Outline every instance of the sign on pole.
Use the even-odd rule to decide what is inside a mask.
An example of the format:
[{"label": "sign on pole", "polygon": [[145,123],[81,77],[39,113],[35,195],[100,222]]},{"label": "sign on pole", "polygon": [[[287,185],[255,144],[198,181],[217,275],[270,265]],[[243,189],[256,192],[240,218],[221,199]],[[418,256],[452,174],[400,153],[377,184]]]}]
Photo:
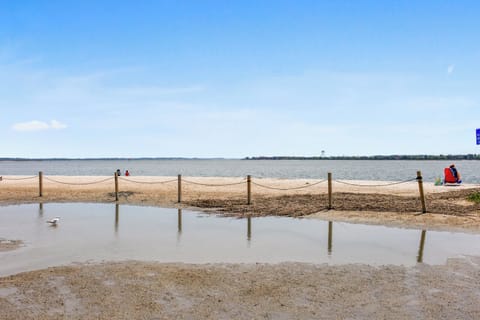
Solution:
[{"label": "sign on pole", "polygon": [[479,145],[480,145],[480,129],[476,129],[476,144]]}]

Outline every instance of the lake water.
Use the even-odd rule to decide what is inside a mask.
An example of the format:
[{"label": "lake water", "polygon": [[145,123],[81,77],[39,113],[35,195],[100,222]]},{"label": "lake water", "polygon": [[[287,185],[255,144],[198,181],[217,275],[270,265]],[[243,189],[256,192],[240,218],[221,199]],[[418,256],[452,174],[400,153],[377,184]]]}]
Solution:
[{"label": "lake water", "polygon": [[[124,172],[127,168],[132,175],[143,176],[175,176],[179,174],[186,176],[244,177],[250,175],[257,177],[282,178],[299,178],[326,179],[328,171],[333,173],[333,179],[368,180],[400,181],[415,178],[417,170],[421,170],[425,181],[434,181],[436,177],[443,177],[443,169],[451,164],[451,161],[441,161],[369,160],[228,160],[65,160],[45,160],[41,161],[0,161],[0,175],[35,175],[42,171],[47,175],[86,175],[103,176],[112,175],[117,168]],[[465,183],[480,183],[480,161],[470,160],[454,162],[461,173]]]},{"label": "lake water", "polygon": [[[431,264],[444,264],[448,258],[466,255],[480,256],[480,234],[474,234],[407,229],[316,220],[273,217],[242,219],[219,217],[184,210],[109,204],[64,204],[34,204],[0,207],[0,238],[25,241],[25,246],[14,251],[0,252],[0,275],[7,275],[25,271],[80,262],[118,261],[131,259],[145,261],[199,263],[255,263],[302,262],[318,264],[325,263],[334,264],[363,263],[373,265],[393,264],[410,266],[420,262]],[[55,227],[50,226],[45,220],[60,216],[60,223]]]}]

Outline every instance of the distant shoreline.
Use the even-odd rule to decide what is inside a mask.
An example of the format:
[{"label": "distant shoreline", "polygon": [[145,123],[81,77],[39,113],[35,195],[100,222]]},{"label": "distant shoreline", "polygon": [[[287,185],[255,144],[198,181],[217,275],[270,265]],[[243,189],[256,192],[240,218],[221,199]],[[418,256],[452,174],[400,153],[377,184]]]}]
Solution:
[{"label": "distant shoreline", "polygon": [[151,160],[155,161],[162,160],[480,160],[480,154],[471,154],[445,155],[439,154],[441,155],[384,155],[362,156],[261,156],[238,158],[229,158],[215,157],[211,158],[189,157],[146,157],[130,158],[126,157],[98,158],[32,158],[10,157],[4,157],[0,158],[0,161],[76,161],[80,160],[85,161],[122,161]]},{"label": "distant shoreline", "polygon": [[466,154],[464,155],[384,155],[362,156],[312,156],[308,157],[302,156],[271,156],[251,157],[247,157],[243,160],[480,160],[480,154]]}]

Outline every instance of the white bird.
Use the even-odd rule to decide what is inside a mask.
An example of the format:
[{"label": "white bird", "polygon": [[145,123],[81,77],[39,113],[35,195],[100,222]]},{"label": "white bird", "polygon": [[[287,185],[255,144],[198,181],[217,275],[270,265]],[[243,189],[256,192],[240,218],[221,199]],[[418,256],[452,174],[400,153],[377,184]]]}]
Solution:
[{"label": "white bird", "polygon": [[60,217],[54,217],[56,218],[46,221],[46,222],[52,225],[57,225],[58,221],[59,223]]}]

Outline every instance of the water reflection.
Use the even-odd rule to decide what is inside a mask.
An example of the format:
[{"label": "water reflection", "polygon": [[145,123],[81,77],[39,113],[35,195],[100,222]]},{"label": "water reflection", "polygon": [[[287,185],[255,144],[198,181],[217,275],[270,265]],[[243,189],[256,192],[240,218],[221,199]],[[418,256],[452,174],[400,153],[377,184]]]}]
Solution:
[{"label": "water reflection", "polygon": [[[422,230],[416,260],[419,263],[423,263],[423,259],[425,243],[426,239],[426,230]],[[328,231],[327,252],[329,257],[332,256],[333,250],[333,222],[328,220]],[[183,229],[182,226],[182,209],[178,207],[177,214],[177,243],[179,245]],[[114,232],[116,236],[118,236],[119,226],[119,222],[120,204],[115,203],[115,211]],[[247,215],[247,238],[248,246],[249,248],[251,243],[252,237],[252,217]],[[38,213],[39,217],[43,217],[44,213],[44,207],[43,203],[39,203]]]},{"label": "water reflection", "polygon": [[178,211],[178,224],[177,222],[178,228],[178,234],[180,235],[182,232],[182,209],[179,208]]},{"label": "water reflection", "polygon": [[119,205],[117,202],[115,205],[115,222],[114,226],[115,226],[114,228],[116,236],[118,234],[119,220]]},{"label": "water reflection", "polygon": [[418,263],[422,263],[423,261],[423,255],[425,242],[426,234],[426,230],[422,230],[421,235],[420,243],[417,257],[417,261]]},{"label": "water reflection", "polygon": [[330,221],[328,223],[328,246],[327,251],[328,249],[328,255],[330,256],[332,253],[332,246],[333,228],[333,223],[334,222]]},{"label": "water reflection", "polygon": [[[423,263],[423,259],[424,251],[426,236],[426,230],[422,230],[416,260],[419,263]],[[327,250],[328,256],[331,256],[333,252],[333,222],[328,220],[328,233]],[[177,244],[179,243],[181,238],[182,232],[182,209],[178,207],[177,214]],[[115,212],[114,231],[116,236],[118,236],[119,226],[119,222],[120,204],[116,203],[115,206]],[[250,247],[250,243],[252,239],[252,217],[247,215],[247,235],[248,247]],[[39,217],[43,217],[44,213],[44,207],[43,203],[39,203],[39,207],[38,211]]]},{"label": "water reflection", "polygon": [[177,217],[177,247],[179,243],[180,243],[182,231],[182,209],[178,208]]},{"label": "water reflection", "polygon": [[[27,269],[31,266],[48,266],[75,261],[98,260],[122,260],[129,259],[195,263],[212,263],[299,262],[340,264],[351,263],[413,265],[417,263],[442,264],[449,258],[461,255],[480,255],[480,235],[449,232],[429,231],[429,244],[426,243],[426,230],[404,229],[336,222],[335,253],[333,255],[333,222],[323,220],[247,216],[243,219],[225,218],[183,210],[115,204],[115,208],[110,204],[40,204],[0,207],[0,235],[5,238],[21,239],[28,244],[23,250],[0,254],[0,273],[17,272],[23,268]],[[61,224],[56,228],[49,228],[45,221],[56,216],[61,216]],[[120,210],[122,210],[122,222],[124,226],[120,235]],[[114,210],[114,230],[110,229]],[[253,223],[256,233],[253,240]],[[327,235],[318,230],[328,231]],[[188,225],[187,229],[182,228],[184,224]]]}]

